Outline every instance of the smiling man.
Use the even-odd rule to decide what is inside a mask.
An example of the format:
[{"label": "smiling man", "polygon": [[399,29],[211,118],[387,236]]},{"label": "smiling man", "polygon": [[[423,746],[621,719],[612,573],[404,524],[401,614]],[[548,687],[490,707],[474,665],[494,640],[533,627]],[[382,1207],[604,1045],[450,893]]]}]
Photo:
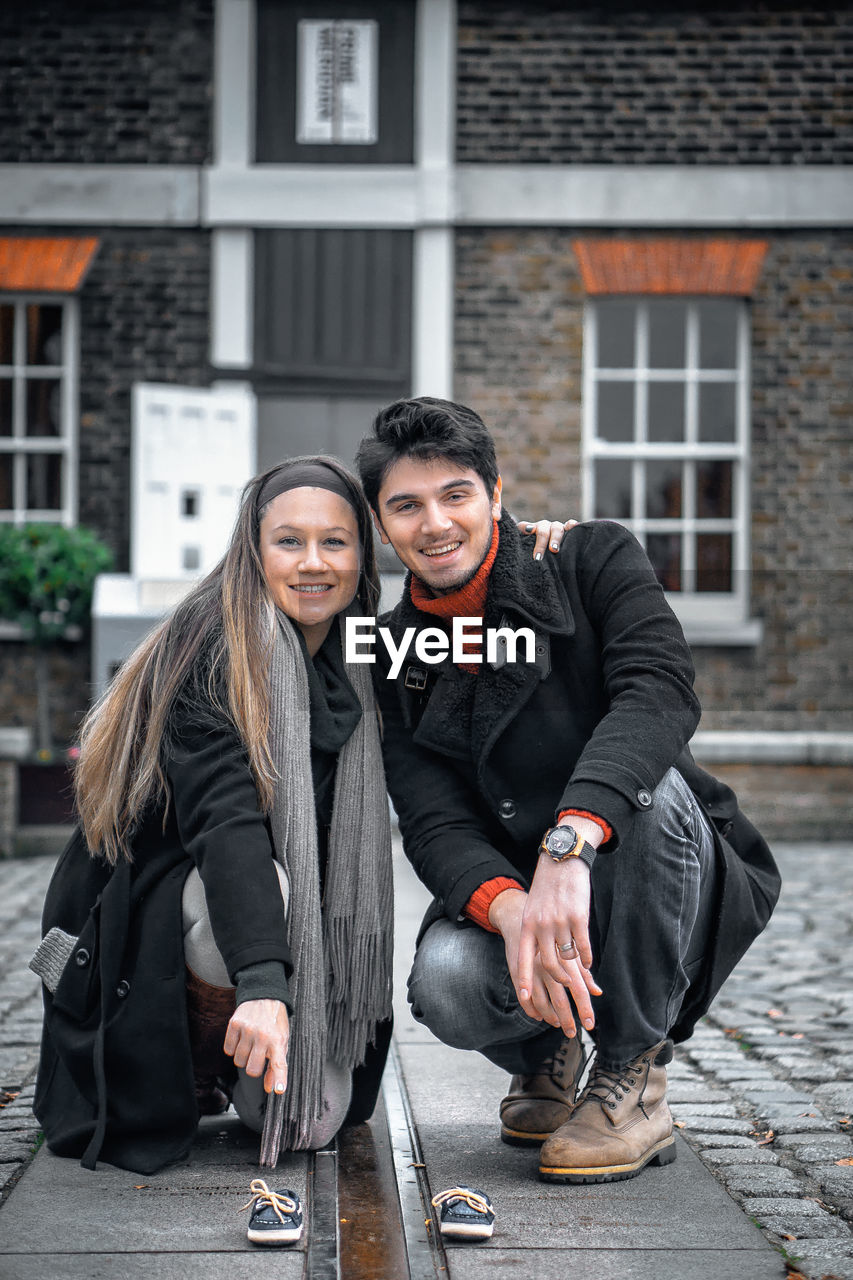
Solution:
[{"label": "smiling man", "polygon": [[[469,648],[434,665],[406,659],[392,680],[380,649],[378,688],[383,717],[386,770],[408,857],[435,898],[420,933],[408,990],[413,1012],[446,1044],[479,1051],[513,1076],[500,1108],[502,1139],[512,1144],[541,1146],[540,1175],[552,1181],[615,1181],[676,1158],[672,1122],[666,1102],[666,1063],[769,917],[779,891],[778,874],[767,846],[739,810],[733,792],[696,767],[686,746],[700,718],[689,650],[644,552],[632,535],[615,522],[590,522],[573,529],[556,555],[533,560],[528,542],[501,509],[501,485],[492,438],[473,409],[425,397],[396,402],[380,412],[356,459],[379,533],[410,571],[401,602],[383,621],[398,644],[409,628],[452,628],[454,618],[477,619],[487,629],[532,627],[537,641],[524,661]],[[584,1089],[578,1093],[585,1063],[576,1017],[591,1035],[597,1052]]]}]

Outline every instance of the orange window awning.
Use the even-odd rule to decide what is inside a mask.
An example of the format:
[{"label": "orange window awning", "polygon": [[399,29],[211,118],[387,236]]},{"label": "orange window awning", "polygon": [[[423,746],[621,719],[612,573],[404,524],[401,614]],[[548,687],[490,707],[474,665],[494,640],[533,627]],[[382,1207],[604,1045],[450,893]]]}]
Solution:
[{"label": "orange window awning", "polygon": [[99,240],[94,237],[0,237],[0,291],[74,293],[81,287],[99,245]]},{"label": "orange window awning", "polygon": [[704,294],[738,296],[749,296],[754,291],[768,246],[767,240],[723,238],[590,238],[575,239],[573,246],[578,259],[584,288],[588,294]]}]

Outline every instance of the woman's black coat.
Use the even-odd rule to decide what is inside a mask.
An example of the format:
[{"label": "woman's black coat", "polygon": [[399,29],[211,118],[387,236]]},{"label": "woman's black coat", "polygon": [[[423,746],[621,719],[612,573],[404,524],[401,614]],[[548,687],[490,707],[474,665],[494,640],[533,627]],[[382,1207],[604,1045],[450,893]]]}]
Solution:
[{"label": "woman's black coat", "polygon": [[[80,938],[53,996],[44,988],[45,1018],[34,1108],[52,1151],[79,1157],[90,1168],[98,1158],[146,1174],[187,1155],[198,1123],[187,1020],[182,915],[182,886],[194,865],[202,878],[215,940],[231,977],[246,964],[279,959],[290,973],[290,955],[282,926],[281,900],[268,825],[258,807],[257,793],[243,744],[226,719],[212,713],[176,719],[166,767],[172,798],[167,812],[151,813],[132,842],[133,860],[111,869],[100,859],[91,857],[79,830],[61,855],[48,889],[43,916],[43,933],[56,926]],[[391,1030],[383,1024],[365,1063],[355,1074],[350,1124],[367,1118],[373,1109]]]},{"label": "woman's black coat", "polygon": [[[619,524],[601,521],[580,525],[565,536],[559,553],[534,562],[531,538],[523,539],[511,519],[502,518],[497,556],[489,580],[483,627],[530,627],[536,636],[535,662],[504,662],[500,652],[473,677],[446,660],[441,667],[426,667],[411,652],[395,681],[388,680],[385,647],[378,643],[378,694],[383,716],[386,774],[410,862],[436,899],[426,922],[442,913],[456,921],[474,890],[493,877],[505,876],[531,882],[542,834],[564,808],[592,812],[609,821],[615,837],[597,856],[607,857],[671,765],[678,768],[712,821],[722,882],[714,950],[684,1001],[674,1039],[685,1039],[729,972],[767,922],[779,892],[779,875],[767,845],[738,809],[735,793],[695,765],[687,746],[699,720],[690,651],[639,542]],[[407,588],[401,602],[384,621],[398,647],[407,628],[434,625],[435,619],[416,610]]]}]

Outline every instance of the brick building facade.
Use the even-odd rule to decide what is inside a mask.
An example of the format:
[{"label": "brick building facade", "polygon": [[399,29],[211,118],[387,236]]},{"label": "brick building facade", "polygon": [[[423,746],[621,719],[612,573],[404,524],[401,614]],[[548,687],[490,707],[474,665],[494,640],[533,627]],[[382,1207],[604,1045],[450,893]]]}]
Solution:
[{"label": "brick building facade", "polygon": [[[746,734],[730,758],[765,771],[826,757],[853,765],[849,631],[853,630],[850,372],[853,311],[853,17],[847,4],[606,4],[469,0],[336,0],[321,10],[286,0],[188,0],[132,5],[44,0],[25,16],[6,8],[0,26],[0,237],[97,235],[99,247],[79,293],[79,417],[74,457],[77,496],[71,518],[95,527],[128,568],[131,386],[143,380],[195,388],[235,380],[252,386],[258,401],[258,462],[304,447],[304,433],[347,458],[375,405],[400,393],[450,395],[474,405],[495,429],[510,506],[524,512],[623,517],[655,548],[694,649],[705,732]],[[298,130],[319,126],[294,114],[295,84],[272,71],[307,56],[302,27],[312,20],[354,24],[379,107],[361,106],[363,135],[311,145],[302,164]],[[54,656],[56,739],[70,742],[88,696],[85,646]],[[0,639],[0,728],[32,719],[26,645]],[[718,259],[720,246],[761,250],[753,284],[726,287],[695,264]],[[633,307],[635,346],[614,372],[596,358],[621,303]],[[323,314],[350,308],[376,329],[371,358],[325,325]],[[704,364],[710,300],[730,305],[729,362]],[[603,405],[619,384],[632,387],[636,434],[605,426]],[[323,300],[314,347],[286,338],[317,297]],[[705,426],[705,392],[737,402],[731,425]],[[624,513],[601,495],[620,466],[634,488]],[[654,361],[655,325],[670,324],[679,357]],[[683,422],[660,429],[654,413],[684,390]],[[393,286],[368,298],[364,263],[380,263]],[[836,825],[844,763],[826,775]],[[584,245],[604,264],[597,285],[583,264]],[[411,92],[411,116],[386,106]],[[258,41],[281,48],[281,59],[258,56]],[[821,829],[811,803],[802,827]],[[640,268],[662,262],[662,278]]]}]

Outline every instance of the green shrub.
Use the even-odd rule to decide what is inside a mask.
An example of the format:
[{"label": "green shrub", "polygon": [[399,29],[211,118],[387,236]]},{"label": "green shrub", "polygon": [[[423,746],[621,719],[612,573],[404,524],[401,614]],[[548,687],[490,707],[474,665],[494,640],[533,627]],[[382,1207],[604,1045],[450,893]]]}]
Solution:
[{"label": "green shrub", "polygon": [[112,567],[112,554],[92,530],[82,527],[68,528],[58,524],[43,523],[18,526],[0,525],[0,618],[20,624],[26,637],[42,647],[60,640],[80,638],[89,625],[92,595],[96,576]]}]

